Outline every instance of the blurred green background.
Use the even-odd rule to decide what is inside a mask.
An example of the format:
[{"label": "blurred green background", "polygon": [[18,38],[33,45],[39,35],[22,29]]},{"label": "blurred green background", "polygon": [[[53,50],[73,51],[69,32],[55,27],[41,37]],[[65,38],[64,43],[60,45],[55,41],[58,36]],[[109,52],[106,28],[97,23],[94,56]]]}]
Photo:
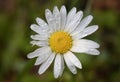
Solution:
[{"label": "blurred green background", "polygon": [[[0,82],[59,82],[57,81],[66,82],[120,82],[120,0],[0,0]],[[35,20],[36,17],[40,17],[44,19],[45,19],[44,12],[46,8],[53,10],[52,9],[55,5],[59,7],[59,8],[63,5],[65,5],[68,12],[72,7],[76,6],[78,11],[80,10],[84,11],[84,16],[86,16],[90,14],[94,16],[94,18],[91,24],[98,24],[100,29],[93,34],[85,38],[91,39],[99,43],[101,47],[99,49],[101,53],[99,56],[93,56],[85,54],[76,54],[77,57],[81,60],[83,67],[83,69],[79,70],[78,68],[78,72],[75,76],[69,71],[67,67],[65,69],[62,78],[58,79],[54,79],[53,72],[53,63],[49,68],[44,74],[40,75],[37,73],[39,66],[34,66],[35,59],[28,60],[26,56],[30,52],[31,52],[36,49],[36,46],[32,47],[30,43],[30,35],[35,33],[34,32],[30,30],[30,26],[32,23],[36,23]]]}]

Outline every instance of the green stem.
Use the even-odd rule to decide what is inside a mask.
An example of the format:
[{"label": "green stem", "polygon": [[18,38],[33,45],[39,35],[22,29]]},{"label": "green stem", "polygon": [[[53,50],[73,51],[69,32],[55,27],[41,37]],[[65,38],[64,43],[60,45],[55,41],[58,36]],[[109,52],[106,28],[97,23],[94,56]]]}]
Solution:
[{"label": "green stem", "polygon": [[88,1],[86,5],[85,11],[83,12],[85,12],[85,16],[89,14],[90,14],[90,12],[92,8],[93,0],[88,0]]},{"label": "green stem", "polygon": [[60,78],[59,76],[59,82],[62,82],[62,77],[63,79],[62,75]]}]

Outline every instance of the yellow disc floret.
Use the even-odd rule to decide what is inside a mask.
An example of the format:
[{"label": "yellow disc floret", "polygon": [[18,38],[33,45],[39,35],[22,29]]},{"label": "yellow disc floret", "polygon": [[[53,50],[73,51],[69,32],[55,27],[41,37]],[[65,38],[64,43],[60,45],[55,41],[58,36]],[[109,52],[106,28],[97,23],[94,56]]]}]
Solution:
[{"label": "yellow disc floret", "polygon": [[70,50],[70,49],[72,45],[72,38],[67,32],[61,31],[57,31],[59,32],[53,32],[55,33],[51,34],[49,41],[50,46],[53,51],[57,53],[61,53],[62,54]]}]

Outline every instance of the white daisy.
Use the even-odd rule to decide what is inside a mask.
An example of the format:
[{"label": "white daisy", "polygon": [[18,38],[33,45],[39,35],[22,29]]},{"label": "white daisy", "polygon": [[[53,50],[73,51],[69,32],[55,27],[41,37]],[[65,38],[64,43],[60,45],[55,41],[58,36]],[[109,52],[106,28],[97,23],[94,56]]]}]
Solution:
[{"label": "white daisy", "polygon": [[57,78],[62,75],[64,68],[64,60],[69,70],[74,74],[78,73],[77,72],[76,67],[80,69],[82,68],[81,62],[78,59],[74,54],[73,52],[78,53],[84,53],[94,55],[99,55],[99,51],[96,49],[99,48],[99,44],[93,41],[85,39],[81,39],[91,34],[97,30],[98,29],[98,25],[87,26],[92,21],[93,17],[90,15],[82,19],[83,15],[83,12],[81,11],[76,12],[76,7],[72,8],[68,14],[67,16],[67,12],[65,6],[62,6],[60,10],[60,12],[56,6],[55,6],[52,13],[49,9],[46,9],[45,11],[45,15],[47,22],[47,23],[43,20],[42,19],[37,17],[36,20],[38,24],[39,25],[33,24],[32,24],[30,28],[38,34],[34,35],[31,35],[31,39],[32,37],[33,41],[31,41],[31,44],[39,46],[41,48],[39,48],[33,52],[27,55],[28,58],[32,58],[37,57],[37,59],[35,63],[35,65],[41,65],[38,72],[39,74],[43,74],[46,71],[53,61],[54,59],[54,77]]}]

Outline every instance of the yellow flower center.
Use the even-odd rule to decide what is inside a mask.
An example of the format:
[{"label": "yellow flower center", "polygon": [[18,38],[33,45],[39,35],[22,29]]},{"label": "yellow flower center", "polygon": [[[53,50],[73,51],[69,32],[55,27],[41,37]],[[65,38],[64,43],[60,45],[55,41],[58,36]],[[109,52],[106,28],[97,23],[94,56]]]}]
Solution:
[{"label": "yellow flower center", "polygon": [[59,32],[53,32],[55,33],[51,34],[49,41],[50,46],[53,51],[57,53],[61,53],[62,54],[70,50],[70,49],[72,45],[72,38],[67,32],[61,31],[57,31]]}]

